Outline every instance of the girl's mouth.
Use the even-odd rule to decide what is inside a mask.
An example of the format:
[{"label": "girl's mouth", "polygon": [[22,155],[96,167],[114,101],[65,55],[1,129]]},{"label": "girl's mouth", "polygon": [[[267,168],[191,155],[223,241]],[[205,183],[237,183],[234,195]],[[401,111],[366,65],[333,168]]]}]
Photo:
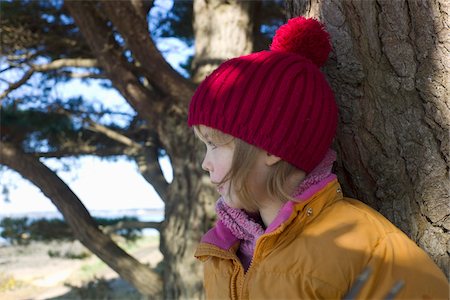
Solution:
[{"label": "girl's mouth", "polygon": [[216,188],[219,194],[222,194],[223,192],[223,186],[222,185],[218,185]]},{"label": "girl's mouth", "polygon": [[211,181],[216,187],[217,192],[222,195],[223,195],[224,191],[224,189],[223,184],[218,183],[220,182],[215,182]]}]

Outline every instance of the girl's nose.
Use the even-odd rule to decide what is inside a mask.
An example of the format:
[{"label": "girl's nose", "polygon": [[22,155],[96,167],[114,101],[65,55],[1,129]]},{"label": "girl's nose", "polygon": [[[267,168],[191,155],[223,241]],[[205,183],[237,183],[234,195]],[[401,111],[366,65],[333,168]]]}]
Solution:
[{"label": "girl's nose", "polygon": [[211,166],[210,162],[207,158],[207,155],[205,155],[205,157],[203,161],[201,166],[203,170],[210,172],[211,170]]}]

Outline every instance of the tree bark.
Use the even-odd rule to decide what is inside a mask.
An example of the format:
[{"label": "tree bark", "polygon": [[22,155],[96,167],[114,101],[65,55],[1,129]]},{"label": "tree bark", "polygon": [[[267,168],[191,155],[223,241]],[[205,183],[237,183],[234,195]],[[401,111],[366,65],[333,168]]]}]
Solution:
[{"label": "tree bark", "polygon": [[449,25],[450,5],[446,0],[422,1],[350,1],[288,0],[286,4],[290,17],[300,15],[315,17],[324,22],[331,35],[334,50],[328,63],[324,69],[335,92],[340,111],[340,122],[335,145],[339,155],[338,173],[346,194],[358,198],[372,206],[386,216],[428,252],[449,278],[450,254],[450,195],[449,188],[450,148],[449,133],[450,129],[449,56]]},{"label": "tree bark", "polygon": [[112,22],[126,42],[128,48],[132,53],[134,57],[142,67],[143,74],[151,81],[154,87],[167,97],[170,97],[173,104],[180,102],[185,108],[194,90],[194,86],[191,81],[184,78],[173,69],[165,60],[152,41],[148,29],[147,21],[132,4],[132,2],[126,1],[105,1],[100,3],[105,11],[105,13]]},{"label": "tree bark", "polygon": [[217,68],[220,63],[227,59],[249,53],[253,50],[253,26],[256,1],[242,1],[234,0],[230,1],[222,0],[194,0],[194,17],[195,51],[196,55],[193,61],[192,67],[194,71],[193,81],[199,83],[207,75]]},{"label": "tree bark", "polygon": [[100,64],[108,77],[116,88],[140,115],[142,119],[147,121],[149,125],[154,125],[158,118],[166,113],[167,107],[158,94],[153,90],[145,88],[141,83],[133,65],[127,61],[114,39],[112,28],[108,27],[107,20],[103,19],[98,11],[99,3],[95,1],[66,1],[65,3],[71,15],[74,19],[92,51],[97,57]]},{"label": "tree bark", "polygon": [[79,199],[70,189],[55,173],[34,157],[25,153],[11,145],[0,141],[0,163],[16,171],[29,180],[47,196],[59,210],[73,231],[76,238],[84,245],[113,269],[124,279],[133,285],[141,294],[152,297],[159,295],[162,290],[162,284],[160,276],[156,273],[130,256],[113,242],[110,238],[99,230],[97,225]]}]

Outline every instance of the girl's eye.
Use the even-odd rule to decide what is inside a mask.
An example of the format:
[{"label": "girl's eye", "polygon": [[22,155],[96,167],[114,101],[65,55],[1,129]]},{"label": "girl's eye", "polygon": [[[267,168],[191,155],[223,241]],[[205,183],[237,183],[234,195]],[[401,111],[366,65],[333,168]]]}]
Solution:
[{"label": "girl's eye", "polygon": [[217,148],[217,147],[213,142],[209,141],[207,141],[207,145],[213,149]]}]

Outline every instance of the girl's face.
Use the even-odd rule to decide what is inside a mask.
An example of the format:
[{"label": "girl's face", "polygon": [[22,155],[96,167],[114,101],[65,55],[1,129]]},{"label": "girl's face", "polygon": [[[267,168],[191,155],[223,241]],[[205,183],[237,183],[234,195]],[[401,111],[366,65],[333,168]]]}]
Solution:
[{"label": "girl's face", "polygon": [[204,170],[209,172],[211,182],[215,185],[218,192],[229,206],[236,208],[241,208],[232,189],[230,189],[230,182],[226,181],[220,184],[223,180],[230,170],[232,164],[235,145],[233,140],[230,136],[230,141],[226,143],[222,143],[214,139],[213,129],[205,126],[201,126],[201,130],[203,137],[201,140],[206,144],[206,153],[202,163],[202,167]]},{"label": "girl's face", "polygon": [[[211,181],[216,187],[218,192],[230,207],[242,209],[244,208],[237,195],[233,185],[230,189],[230,181],[221,182],[229,172],[231,168],[235,149],[235,143],[233,137],[221,133],[221,139],[215,139],[216,132],[211,128],[204,126],[200,126],[202,138],[200,139],[206,144],[206,153],[202,164],[202,168],[209,173]],[[263,151],[258,151],[255,163],[249,174],[248,186],[253,196],[261,202],[267,197],[266,192],[266,183],[268,176],[268,172],[269,168],[266,161],[266,157]]]}]

